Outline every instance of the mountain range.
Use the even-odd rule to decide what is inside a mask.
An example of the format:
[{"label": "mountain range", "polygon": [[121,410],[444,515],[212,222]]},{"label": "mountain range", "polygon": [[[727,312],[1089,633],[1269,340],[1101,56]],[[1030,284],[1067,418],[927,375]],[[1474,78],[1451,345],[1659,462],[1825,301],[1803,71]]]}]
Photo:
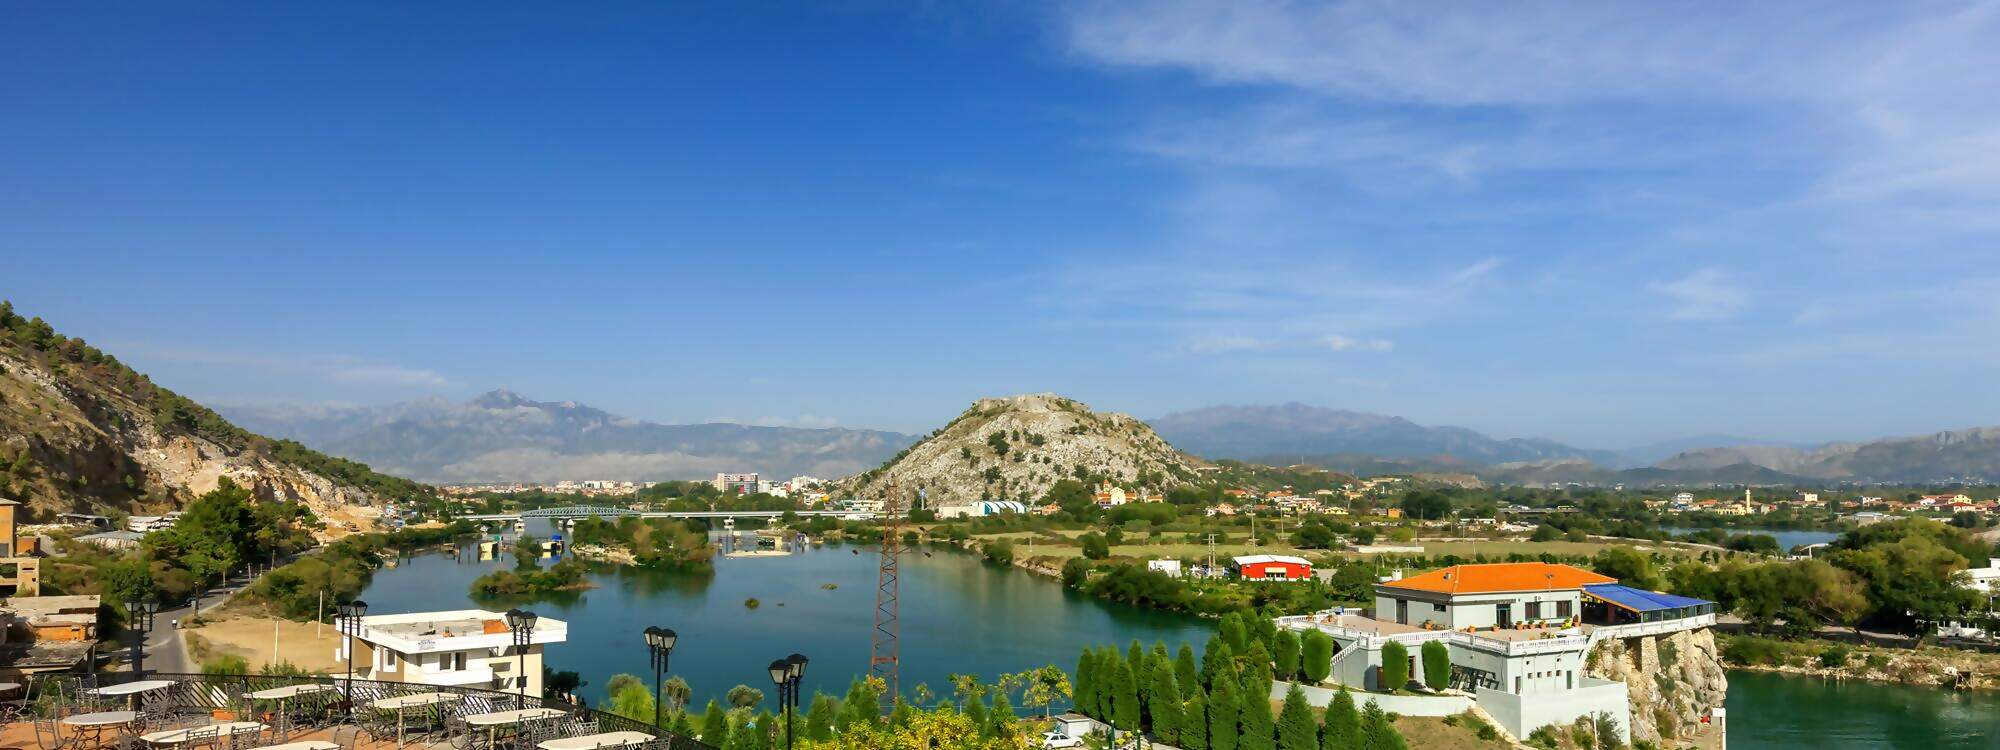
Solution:
[{"label": "mountain range", "polygon": [[1282,465],[1300,462],[1360,474],[1417,473],[1467,474],[1506,484],[1548,484],[1570,482],[1645,486],[1689,484],[1936,483],[2000,478],[2000,428],[1977,428],[1854,443],[1792,444],[1723,435],[1707,435],[1614,451],[1586,449],[1540,438],[1497,439],[1462,427],[1420,425],[1403,418],[1290,403],[1276,406],[1217,406],[1170,414],[1149,422],[1164,438],[1181,449],[1209,458],[1229,458]]},{"label": "mountain range", "polygon": [[257,432],[293,439],[331,453],[366,462],[387,472],[435,483],[536,482],[588,479],[643,481],[704,478],[719,472],[756,471],[768,477],[785,478],[803,474],[834,479],[874,467],[916,440],[913,436],[874,430],[788,428],[721,423],[665,425],[619,416],[572,401],[538,402],[506,390],[494,390],[461,403],[435,397],[381,406],[309,406],[258,404],[221,404],[217,409]]}]

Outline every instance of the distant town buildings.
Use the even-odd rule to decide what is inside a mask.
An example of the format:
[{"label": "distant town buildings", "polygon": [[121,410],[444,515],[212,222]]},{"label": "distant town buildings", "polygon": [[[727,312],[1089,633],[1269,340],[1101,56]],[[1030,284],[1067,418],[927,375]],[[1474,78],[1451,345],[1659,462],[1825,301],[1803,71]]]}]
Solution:
[{"label": "distant town buildings", "polygon": [[1024,514],[1029,511],[1025,504],[1015,501],[979,501],[966,504],[943,505],[937,508],[936,512],[939,519],[984,517],[1009,513]]},{"label": "distant town buildings", "polygon": [[712,483],[715,489],[724,492],[735,492],[741,494],[752,494],[758,492],[760,488],[759,474],[751,472],[749,473],[718,473]]}]

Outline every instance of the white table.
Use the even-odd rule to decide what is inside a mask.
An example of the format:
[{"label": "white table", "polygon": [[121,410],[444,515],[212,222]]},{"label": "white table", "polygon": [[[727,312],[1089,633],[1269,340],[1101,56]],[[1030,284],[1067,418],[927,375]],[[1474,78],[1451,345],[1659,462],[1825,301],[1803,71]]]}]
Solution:
[{"label": "white table", "polygon": [[203,726],[158,731],[140,735],[140,739],[149,744],[169,745],[188,742],[190,733],[201,730],[214,730],[220,736],[228,736],[260,732],[267,728],[263,723],[244,721],[231,721],[219,722]]},{"label": "white table", "polygon": [[548,708],[530,708],[471,715],[463,717],[467,725],[473,727],[485,727],[489,729],[489,746],[495,745],[497,740],[497,729],[502,726],[514,725],[523,722],[561,717],[565,715],[564,711]]},{"label": "white table", "polygon": [[277,739],[288,739],[292,721],[286,710],[288,700],[295,697],[333,691],[333,685],[318,683],[302,683],[245,693],[243,697],[253,700],[278,700],[277,718],[280,728]]},{"label": "white table", "polygon": [[126,696],[168,688],[172,687],[176,683],[166,680],[141,680],[122,684],[86,689],[86,693],[103,697]]},{"label": "white table", "polygon": [[137,711],[106,711],[78,714],[62,718],[59,723],[77,728],[80,734],[87,731],[94,735],[95,744],[102,745],[102,734],[108,728],[129,724],[137,720]]},{"label": "white table", "polygon": [[318,740],[304,740],[274,745],[264,746],[252,750],[339,750],[339,745],[330,741]]},{"label": "white table", "polygon": [[245,694],[246,698],[261,700],[283,700],[306,694],[326,692],[336,689],[331,685],[318,683],[305,683],[261,690]]},{"label": "white table", "polygon": [[405,709],[427,707],[462,700],[463,696],[455,693],[427,692],[381,699],[370,704],[375,709],[398,712],[397,722],[398,748],[404,745],[406,730],[400,712]]},{"label": "white table", "polygon": [[373,702],[372,707],[384,710],[398,710],[408,708],[423,707],[462,700],[463,696],[455,693],[427,692],[381,699]]},{"label": "white table", "polygon": [[596,748],[615,747],[640,744],[657,739],[652,735],[636,731],[615,731],[611,732],[567,738],[562,738],[545,741],[539,744],[540,750],[592,750]]}]

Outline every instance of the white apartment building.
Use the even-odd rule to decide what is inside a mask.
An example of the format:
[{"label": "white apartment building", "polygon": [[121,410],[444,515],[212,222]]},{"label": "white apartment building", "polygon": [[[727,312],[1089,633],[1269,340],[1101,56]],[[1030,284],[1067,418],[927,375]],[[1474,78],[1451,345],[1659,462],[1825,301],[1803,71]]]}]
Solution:
[{"label": "white apartment building", "polygon": [[[366,616],[361,618],[353,653],[357,679],[481,688],[513,692],[525,686],[526,694],[541,694],[543,654],[546,645],[566,641],[567,623],[543,616],[537,620],[524,653],[518,652],[504,613],[475,609]],[[335,657],[344,664],[348,657],[344,649],[348,639],[343,639]]]}]

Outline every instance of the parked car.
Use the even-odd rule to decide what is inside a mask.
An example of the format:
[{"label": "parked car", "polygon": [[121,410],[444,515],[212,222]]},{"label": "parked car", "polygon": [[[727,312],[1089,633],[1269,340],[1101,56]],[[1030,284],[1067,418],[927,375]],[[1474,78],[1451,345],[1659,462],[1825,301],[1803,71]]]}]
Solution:
[{"label": "parked car", "polygon": [[1045,733],[1040,746],[1045,749],[1072,748],[1080,747],[1085,743],[1079,738],[1071,737],[1058,730]]}]

